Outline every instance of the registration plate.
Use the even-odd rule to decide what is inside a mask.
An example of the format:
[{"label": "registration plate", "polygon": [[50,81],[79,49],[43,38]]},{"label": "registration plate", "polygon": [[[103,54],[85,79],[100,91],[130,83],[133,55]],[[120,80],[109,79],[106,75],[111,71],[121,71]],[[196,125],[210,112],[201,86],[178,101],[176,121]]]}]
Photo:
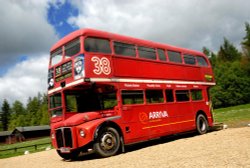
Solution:
[{"label": "registration plate", "polygon": [[65,147],[61,147],[60,150],[61,153],[70,153],[70,148]]}]

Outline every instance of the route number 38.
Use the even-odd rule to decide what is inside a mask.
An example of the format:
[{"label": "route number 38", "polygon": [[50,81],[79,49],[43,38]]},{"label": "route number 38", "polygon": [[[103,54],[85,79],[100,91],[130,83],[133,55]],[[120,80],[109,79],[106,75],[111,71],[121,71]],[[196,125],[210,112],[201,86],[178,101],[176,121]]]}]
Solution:
[{"label": "route number 38", "polygon": [[100,58],[95,56],[91,58],[91,61],[95,63],[94,64],[95,69],[92,71],[97,75],[99,75],[103,73],[103,74],[108,75],[111,73],[110,61],[105,57]]}]

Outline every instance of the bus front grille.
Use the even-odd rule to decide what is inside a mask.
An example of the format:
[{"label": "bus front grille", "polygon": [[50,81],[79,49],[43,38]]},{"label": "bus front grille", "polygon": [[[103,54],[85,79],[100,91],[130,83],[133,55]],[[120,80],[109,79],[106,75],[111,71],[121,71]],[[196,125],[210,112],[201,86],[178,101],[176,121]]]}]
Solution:
[{"label": "bus front grille", "polygon": [[68,147],[72,148],[73,147],[72,138],[72,132],[70,128],[60,128],[56,130],[56,135],[57,147],[59,148],[64,147]]}]

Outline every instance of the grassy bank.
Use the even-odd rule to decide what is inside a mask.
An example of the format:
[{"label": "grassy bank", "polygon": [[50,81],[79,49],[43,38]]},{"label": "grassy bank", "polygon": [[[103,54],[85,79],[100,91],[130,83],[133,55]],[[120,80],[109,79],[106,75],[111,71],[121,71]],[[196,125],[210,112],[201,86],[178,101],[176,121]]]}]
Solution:
[{"label": "grassy bank", "polygon": [[242,105],[230,107],[217,109],[214,110],[214,116],[215,122],[222,122],[230,127],[238,127],[247,126],[247,124],[250,124],[250,104],[245,104],[247,105]]},{"label": "grassy bank", "polygon": [[[23,155],[26,150],[27,152],[27,150],[31,153],[39,151],[43,151],[44,150],[48,147],[51,147],[50,142],[51,142],[50,137],[45,137],[47,138],[42,138],[40,139],[27,141],[13,144],[0,144],[0,160],[2,158],[6,158],[14,156]],[[30,147],[25,148],[17,149],[21,147],[25,147],[27,146],[32,146]],[[37,150],[35,150],[35,146],[33,145],[37,145]],[[17,148],[15,152],[14,148]],[[12,150],[7,150],[8,149],[14,149]],[[6,150],[8,151],[1,151],[2,150]],[[40,144],[44,144],[44,145],[38,145]],[[48,144],[46,144],[44,143],[48,143]]]}]

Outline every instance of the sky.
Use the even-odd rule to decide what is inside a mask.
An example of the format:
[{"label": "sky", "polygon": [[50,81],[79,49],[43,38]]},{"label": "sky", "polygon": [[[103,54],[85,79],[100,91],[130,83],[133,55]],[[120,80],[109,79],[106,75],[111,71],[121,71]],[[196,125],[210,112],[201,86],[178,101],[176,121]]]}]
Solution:
[{"label": "sky", "polygon": [[224,37],[228,39],[236,46],[240,49],[240,43],[245,35],[245,22],[250,22],[249,0],[179,0],[140,0],[136,1],[130,0],[21,0],[10,0],[6,1],[2,0],[0,10],[0,106],[5,98],[10,104],[17,100],[26,104],[29,97],[37,96],[38,92],[43,93],[47,93],[47,79],[49,55],[50,47],[61,38],[73,31],[83,28],[92,28],[135,37],[201,51],[204,46],[215,52],[218,51]]}]

